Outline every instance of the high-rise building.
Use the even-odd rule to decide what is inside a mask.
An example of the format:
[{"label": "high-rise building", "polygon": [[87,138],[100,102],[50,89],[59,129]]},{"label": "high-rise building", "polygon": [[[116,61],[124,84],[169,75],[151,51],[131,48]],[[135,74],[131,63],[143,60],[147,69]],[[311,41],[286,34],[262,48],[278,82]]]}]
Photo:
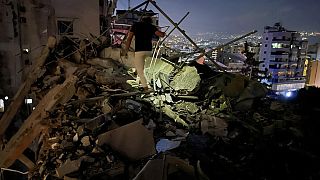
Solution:
[{"label": "high-rise building", "polygon": [[280,23],[276,23],[273,27],[267,26],[264,30],[263,39],[260,51],[260,59],[263,63],[259,64],[259,71],[267,71],[268,78],[264,81],[270,85],[271,85],[271,90],[277,93],[277,94],[300,89],[305,86],[305,77],[303,73],[304,72],[306,57],[307,59],[307,51],[308,41],[302,40],[299,32],[287,30]]}]

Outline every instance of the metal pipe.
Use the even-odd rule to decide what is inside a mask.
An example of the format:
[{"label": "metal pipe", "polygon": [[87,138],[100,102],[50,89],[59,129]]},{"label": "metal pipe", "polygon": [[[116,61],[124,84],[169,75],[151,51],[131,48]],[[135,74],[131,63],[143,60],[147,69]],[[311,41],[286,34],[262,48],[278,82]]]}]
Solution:
[{"label": "metal pipe", "polygon": [[151,0],[148,1],[151,2],[154,6],[155,8],[159,10],[159,12],[167,18],[171,24],[173,24],[175,27],[176,28],[190,41],[188,42],[191,42],[195,48],[204,54],[201,56],[205,55],[213,62],[215,66],[221,70],[225,71],[225,69],[218,65],[211,57],[212,56],[207,56],[209,55],[205,53],[204,49],[200,48],[185,32],[184,30],[183,30],[175,23],[174,22],[158,5],[153,1]]},{"label": "metal pipe", "polygon": [[195,49],[200,49],[202,51],[196,43],[186,34],[184,30],[182,30],[168,15],[154,2],[156,1],[151,0],[147,0],[151,3],[152,3],[155,8],[166,18],[167,18],[170,23],[176,27],[174,28],[177,28],[191,43],[197,48]]},{"label": "metal pipe", "polygon": [[[175,26],[167,35],[161,42],[160,45],[167,39],[176,28]],[[190,12],[187,12],[185,16],[177,23],[177,26],[181,24],[185,18],[189,15]]]}]

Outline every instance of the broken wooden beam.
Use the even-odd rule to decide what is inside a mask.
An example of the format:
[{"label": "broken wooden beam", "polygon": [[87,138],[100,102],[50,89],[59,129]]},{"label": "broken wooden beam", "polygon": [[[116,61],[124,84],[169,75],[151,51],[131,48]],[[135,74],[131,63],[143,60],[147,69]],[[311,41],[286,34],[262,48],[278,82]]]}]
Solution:
[{"label": "broken wooden beam", "polygon": [[56,39],[53,37],[49,37],[47,44],[43,49],[40,56],[35,62],[31,68],[30,72],[26,80],[20,87],[13,99],[12,103],[9,106],[7,112],[6,110],[0,121],[0,138],[3,136],[11,122],[14,117],[19,109],[19,108],[27,95],[29,91],[31,86],[37,79],[39,75],[46,60],[50,53],[50,49],[54,47],[56,43]]},{"label": "broken wooden beam", "polygon": [[35,163],[33,162],[27,157],[23,154],[22,153],[18,159],[18,160],[24,164],[29,170],[29,171],[33,169],[35,167]]},{"label": "broken wooden beam", "polygon": [[47,117],[49,112],[53,109],[59,104],[63,104],[70,100],[74,94],[76,90],[75,85],[78,79],[76,76],[71,76],[62,84],[57,86],[49,91],[39,103],[33,112],[23,124],[18,131],[10,140],[7,144],[4,150],[0,152],[0,167],[8,167],[12,165],[15,161],[15,160],[19,158],[26,148],[28,148],[34,139],[37,137],[44,131],[48,128],[48,123],[49,122],[45,121]]}]

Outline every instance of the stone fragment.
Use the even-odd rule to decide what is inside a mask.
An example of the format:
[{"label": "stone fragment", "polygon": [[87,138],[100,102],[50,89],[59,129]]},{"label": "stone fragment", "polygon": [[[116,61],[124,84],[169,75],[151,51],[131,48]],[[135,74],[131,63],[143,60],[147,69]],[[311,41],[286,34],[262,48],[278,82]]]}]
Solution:
[{"label": "stone fragment", "polygon": [[90,137],[88,136],[86,136],[82,138],[81,141],[82,145],[86,147],[91,145],[90,141]]},{"label": "stone fragment", "polygon": [[187,111],[192,114],[194,114],[199,111],[199,107],[194,103],[190,102],[182,102],[184,103],[180,103],[176,105],[176,108],[179,110],[183,110]]},{"label": "stone fragment", "polygon": [[98,136],[98,145],[101,146],[105,144],[109,145],[112,149],[128,157],[129,159],[136,160],[147,157],[151,155],[155,154],[155,149],[153,136],[153,132],[149,130],[142,125],[143,120],[142,119],[123,126],[105,133]]},{"label": "stone fragment", "polygon": [[217,117],[205,115],[202,115],[201,128],[201,130],[203,134],[208,133],[211,135],[216,136],[222,137],[226,137],[228,134],[228,133],[227,129],[228,125],[225,120],[222,119]]},{"label": "stone fragment", "polygon": [[173,81],[170,82],[170,86],[174,88],[174,90],[178,91],[181,90],[186,90],[189,92],[195,91],[198,86],[199,86],[201,79],[198,73],[197,74],[197,70],[195,67],[185,66],[181,71],[174,76]]},{"label": "stone fragment", "polygon": [[81,160],[77,160],[71,161],[69,158],[67,161],[58,168],[56,169],[56,173],[59,178],[63,178],[62,177],[73,172],[75,172],[79,170],[81,164]]},{"label": "stone fragment", "polygon": [[79,139],[78,133],[77,132],[73,138],[73,142],[77,142]]}]

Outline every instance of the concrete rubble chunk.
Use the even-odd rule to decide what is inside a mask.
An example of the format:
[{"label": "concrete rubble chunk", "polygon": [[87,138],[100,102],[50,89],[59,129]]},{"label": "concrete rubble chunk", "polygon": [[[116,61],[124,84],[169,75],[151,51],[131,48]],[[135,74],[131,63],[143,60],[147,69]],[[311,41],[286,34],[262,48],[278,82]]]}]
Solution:
[{"label": "concrete rubble chunk", "polygon": [[153,137],[153,132],[145,128],[142,124],[143,120],[139,120],[132,123],[125,125],[113,130],[107,132],[98,136],[98,145],[101,146],[105,144],[110,145],[112,149],[113,149],[133,160],[136,160],[150,156],[156,153],[155,149],[155,145]]},{"label": "concrete rubble chunk", "polygon": [[81,160],[73,160],[73,161],[69,159],[67,161],[58,168],[56,169],[56,173],[59,178],[61,178],[66,175],[71,173],[74,172],[78,171],[81,165]]},{"label": "concrete rubble chunk", "polygon": [[201,79],[198,73],[197,74],[197,69],[194,67],[185,66],[182,70],[181,70],[174,76],[173,81],[170,82],[170,86],[174,88],[173,89],[177,91],[182,90],[186,90],[190,92],[194,91],[199,86]]},{"label": "concrete rubble chunk", "polygon": [[78,180],[78,178],[74,178],[66,176],[64,176],[64,180]]},{"label": "concrete rubble chunk", "polygon": [[165,114],[171,118],[176,122],[182,124],[184,126],[188,127],[188,124],[181,118],[179,116],[176,112],[172,111],[170,106],[166,105],[162,108],[162,110]]},{"label": "concrete rubble chunk", "polygon": [[[174,69],[174,67],[168,63],[165,62],[159,59],[156,59],[152,61],[152,58],[146,58],[145,71],[146,78],[148,82],[151,82],[151,80],[155,80],[153,81],[160,83],[162,88],[164,88],[168,87],[169,82],[169,78],[170,72],[171,74]],[[161,81],[159,82],[158,81],[160,77]],[[164,81],[164,82],[160,82],[162,81]]]},{"label": "concrete rubble chunk", "polygon": [[102,103],[102,112],[105,114],[112,112],[112,108],[113,109],[109,102],[109,99],[105,99]]},{"label": "concrete rubble chunk", "polygon": [[91,145],[90,141],[90,137],[88,136],[86,136],[82,138],[81,141],[82,145],[86,147]]},{"label": "concrete rubble chunk", "polygon": [[188,113],[194,114],[199,111],[199,107],[194,103],[190,102],[185,102],[177,104],[176,105],[177,110],[184,110],[190,112]]},{"label": "concrete rubble chunk", "polygon": [[202,115],[201,120],[202,118],[201,125],[201,130],[203,134],[208,133],[211,135],[216,136],[222,137],[226,137],[228,134],[228,130],[227,132],[228,125],[225,120],[222,119],[217,117],[205,115]]},{"label": "concrete rubble chunk", "polygon": [[110,114],[103,114],[101,115],[100,115],[92,119],[91,119],[85,123],[85,128],[86,128],[92,131],[97,128],[104,123],[111,120],[111,118]]},{"label": "concrete rubble chunk", "polygon": [[[163,157],[161,158],[163,159],[156,159],[148,161],[146,164],[133,180],[166,180],[171,176],[169,175],[178,172],[183,173],[185,178],[187,177],[191,179],[196,179],[195,168],[186,161],[174,156],[167,155]],[[205,180],[207,180],[207,179],[202,173],[198,174],[198,178]]]}]

